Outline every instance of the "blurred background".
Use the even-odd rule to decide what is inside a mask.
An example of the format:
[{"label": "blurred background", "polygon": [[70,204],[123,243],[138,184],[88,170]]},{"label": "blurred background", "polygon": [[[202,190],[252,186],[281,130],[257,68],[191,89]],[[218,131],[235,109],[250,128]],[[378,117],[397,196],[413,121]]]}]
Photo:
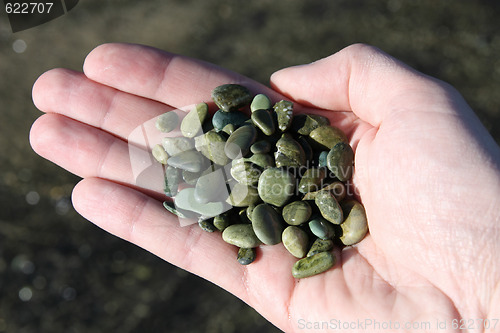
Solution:
[{"label": "blurred background", "polygon": [[500,1],[421,0],[417,1],[389,0],[357,1],[277,0],[232,1],[156,0],[146,1],[116,0],[110,1],[84,0],[67,14],[40,26],[12,34],[4,9],[0,16],[0,332],[271,332],[279,331],[252,309],[228,293],[204,280],[178,269],[137,247],[108,234],[82,218],[73,210],[70,197],[72,188],[80,179],[35,155],[29,146],[28,135],[31,124],[40,114],[31,101],[31,86],[40,74],[56,66],[80,70],[86,54],[99,44],[110,42],[139,43],[202,59],[236,71],[267,84],[270,74],[283,67],[310,62],[329,55],[352,43],[363,42],[377,46],[423,72],[451,83],[462,93],[495,139],[500,143]]}]

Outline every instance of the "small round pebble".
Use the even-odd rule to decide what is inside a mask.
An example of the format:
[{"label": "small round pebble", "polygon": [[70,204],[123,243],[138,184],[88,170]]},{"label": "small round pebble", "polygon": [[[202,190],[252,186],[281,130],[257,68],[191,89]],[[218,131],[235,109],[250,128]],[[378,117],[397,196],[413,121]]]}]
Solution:
[{"label": "small round pebble", "polygon": [[298,258],[302,258],[306,256],[308,243],[308,237],[306,232],[298,227],[294,226],[289,226],[282,232],[282,240],[285,247],[292,255]]},{"label": "small round pebble", "polygon": [[224,241],[230,244],[243,248],[253,248],[258,246],[261,244],[260,240],[256,236],[251,224],[235,224],[227,227],[222,233],[222,237]]},{"label": "small round pebble", "polygon": [[283,209],[282,214],[284,219],[287,224],[296,226],[301,224],[307,222],[311,216],[312,212],[312,209],[310,205],[307,201],[295,201],[286,205]]},{"label": "small round pebble", "polygon": [[247,265],[251,263],[255,260],[256,256],[256,252],[255,248],[240,248],[237,255],[237,261],[242,265]]},{"label": "small round pebble", "polygon": [[170,132],[176,128],[178,126],[179,122],[179,117],[176,112],[172,111],[170,111],[158,116],[158,117],[155,123],[156,128],[160,131],[166,133]]},{"label": "small round pebble", "polygon": [[336,262],[336,258],[333,253],[329,252],[321,252],[311,256],[301,259],[294,264],[292,268],[292,273],[293,277],[298,278],[305,278],[319,274],[324,272],[328,270],[334,266]]}]

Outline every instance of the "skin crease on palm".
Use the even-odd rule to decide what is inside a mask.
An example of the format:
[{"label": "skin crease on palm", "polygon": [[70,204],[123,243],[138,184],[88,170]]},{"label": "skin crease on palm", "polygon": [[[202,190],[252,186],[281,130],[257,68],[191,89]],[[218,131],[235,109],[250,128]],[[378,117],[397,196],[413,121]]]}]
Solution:
[{"label": "skin crease on palm", "polygon": [[[280,70],[271,76],[271,89],[242,76],[206,63],[138,45],[106,44],[96,48],[86,58],[83,73],[62,69],[54,69],[42,75],[33,87],[33,102],[44,114],[33,125],[30,136],[31,145],[37,153],[84,179],[75,187],[72,198],[76,211],[98,226],[220,286],[245,301],[278,327],[287,332],[301,331],[299,324],[335,320],[350,321],[372,319],[381,322],[447,322],[446,331],[452,331],[452,319],[500,319],[500,264],[495,255],[500,252],[500,149],[458,92],[447,84],[419,73],[375,48],[364,45],[352,45],[331,56],[313,63]],[[293,279],[290,271],[295,259],[281,246],[262,246],[254,264],[242,266],[235,260],[236,248],[223,242],[219,233],[205,233],[196,226],[182,227],[161,205],[161,184],[156,188],[142,189],[135,186],[130,167],[127,136],[138,125],[166,111],[202,101],[209,102],[211,89],[223,83],[241,83],[255,93],[266,93],[274,102],[283,99],[294,100],[297,111],[315,112],[329,117],[332,123],[347,133],[355,150],[354,184],[367,213],[370,233],[360,244],[335,251],[339,259],[334,268],[320,275],[300,280]],[[471,331],[483,331],[479,324]]]}]

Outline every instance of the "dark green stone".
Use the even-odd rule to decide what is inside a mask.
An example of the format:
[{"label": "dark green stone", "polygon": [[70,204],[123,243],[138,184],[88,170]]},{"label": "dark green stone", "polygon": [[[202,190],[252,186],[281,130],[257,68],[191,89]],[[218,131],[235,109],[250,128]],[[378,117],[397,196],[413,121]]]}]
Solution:
[{"label": "dark green stone", "polygon": [[239,128],[232,133],[227,140],[225,146],[225,150],[226,156],[231,159],[235,159],[239,157],[243,157],[247,155],[249,151],[250,147],[255,141],[257,137],[257,132],[255,127],[251,125],[247,125]]},{"label": "dark green stone", "polygon": [[343,213],[341,208],[333,194],[329,191],[321,190],[316,196],[315,201],[316,205],[319,209],[322,216],[327,220],[334,224],[338,224],[342,223],[343,219]]},{"label": "dark green stone", "polygon": [[171,213],[179,217],[180,218],[188,219],[197,218],[198,216],[197,214],[191,211],[187,211],[179,208],[172,202],[165,201],[163,204],[164,208],[168,210]]},{"label": "dark green stone", "polygon": [[298,278],[304,278],[316,275],[324,272],[333,267],[336,263],[336,259],[333,253],[329,252],[321,252],[312,256],[304,258],[299,260],[293,265],[292,269],[292,273],[293,277]]},{"label": "dark green stone", "polygon": [[348,142],[347,136],[339,129],[334,126],[321,126],[315,129],[309,134],[310,142],[312,147],[318,150],[326,150],[328,151],[335,146],[338,142]]},{"label": "dark green stone", "polygon": [[301,146],[303,149],[305,154],[305,158],[306,162],[305,165],[312,165],[310,164],[313,160],[314,155],[314,151],[308,141],[304,136],[299,136],[296,140]]},{"label": "dark green stone", "polygon": [[256,153],[254,154],[248,158],[243,159],[247,162],[250,162],[258,166],[263,169],[265,169],[276,166],[275,165],[274,159],[271,155],[260,153]]},{"label": "dark green stone", "polygon": [[264,140],[261,140],[256,142],[250,147],[250,151],[254,154],[265,154],[271,151],[272,148],[270,143],[268,141]]},{"label": "dark green stone", "polygon": [[283,132],[287,131],[290,127],[292,123],[293,115],[293,102],[284,100],[281,100],[274,105],[274,110],[277,116],[278,128]]},{"label": "dark green stone", "polygon": [[275,159],[276,167],[298,167],[306,165],[306,158],[305,153],[301,145],[288,133],[284,133],[278,141],[276,145],[277,149],[275,153]]},{"label": "dark green stone", "polygon": [[303,175],[299,183],[299,187],[298,188],[299,192],[304,193],[312,192],[313,191],[317,191],[322,188],[323,182],[324,178],[325,180],[326,174],[326,168],[317,168],[313,167],[306,170]]},{"label": "dark green stone", "polygon": [[219,110],[213,115],[212,122],[213,126],[216,131],[222,131],[227,125],[231,124],[236,128],[242,125],[249,119],[248,115],[244,113],[239,111],[230,112],[226,112]]},{"label": "dark green stone", "polygon": [[325,240],[319,238],[315,240],[311,246],[311,247],[307,254],[307,258],[321,252],[325,252],[330,251],[332,250],[334,245],[332,240],[331,239],[327,239]]},{"label": "dark green stone", "polygon": [[296,179],[293,175],[286,170],[277,168],[269,168],[264,170],[259,179],[258,186],[258,193],[262,200],[265,202],[273,205],[279,207],[283,206],[292,196],[294,194]]},{"label": "dark green stone", "polygon": [[217,230],[217,228],[213,225],[212,220],[213,219],[205,219],[207,220],[202,220],[198,222],[199,227],[203,230],[207,232],[213,232]]},{"label": "dark green stone", "polygon": [[215,88],[212,92],[211,96],[213,100],[218,107],[225,112],[228,112],[236,110],[246,105],[250,104],[252,100],[252,96],[250,92],[246,87],[236,84],[225,84]]},{"label": "dark green stone", "polygon": [[268,136],[271,135],[275,132],[275,126],[274,119],[271,113],[267,110],[257,110],[251,113],[251,119],[254,125],[260,129],[264,134]]},{"label": "dark green stone", "polygon": [[309,114],[300,114],[298,115],[294,115],[293,121],[291,126],[291,130],[295,133],[302,135],[309,135],[311,131],[321,126],[329,125],[329,120],[325,117],[317,115]]},{"label": "dark green stone", "polygon": [[349,144],[344,142],[339,142],[330,150],[327,156],[327,165],[329,170],[341,181],[345,181],[349,180],[352,176],[354,156],[354,152]]},{"label": "dark green stone", "polygon": [[333,195],[337,201],[338,202],[342,201],[345,197],[346,193],[346,189],[344,184],[340,181],[336,181],[324,187],[320,190],[319,191],[309,192],[304,195],[303,200],[315,200],[317,195],[321,192],[324,191],[328,191],[333,194]]},{"label": "dark green stone", "polygon": [[322,151],[319,153],[318,160],[318,166],[321,167],[327,167],[327,158],[329,151]]},{"label": "dark green stone", "polygon": [[230,217],[228,212],[224,213],[214,217],[213,221],[213,225],[220,231],[222,232],[223,231],[230,225]]},{"label": "dark green stone", "polygon": [[295,201],[286,205],[283,209],[282,214],[285,221],[287,223],[290,225],[299,225],[308,221],[312,213],[312,209],[309,203],[305,201]]},{"label": "dark green stone", "polygon": [[237,259],[238,262],[242,265],[247,265],[251,263],[255,260],[256,256],[256,249],[254,248],[240,248],[238,252]]},{"label": "dark green stone", "polygon": [[312,233],[317,237],[321,239],[330,239],[334,237],[335,235],[335,230],[333,224],[328,221],[320,216],[316,216],[316,217],[312,219],[309,223],[309,227]]},{"label": "dark green stone", "polygon": [[252,213],[252,223],[253,229],[255,233],[261,242],[267,245],[272,245],[277,244],[281,242],[282,233],[285,225],[283,220],[281,216],[271,205],[265,204],[260,204],[255,207]]}]

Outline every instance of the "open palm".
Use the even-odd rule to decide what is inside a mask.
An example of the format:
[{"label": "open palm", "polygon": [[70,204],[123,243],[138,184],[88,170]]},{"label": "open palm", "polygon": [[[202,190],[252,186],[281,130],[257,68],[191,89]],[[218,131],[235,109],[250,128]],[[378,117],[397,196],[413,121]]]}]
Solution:
[{"label": "open palm", "polygon": [[[498,260],[500,225],[500,155],[498,147],[457,92],[445,84],[414,71],[374,48],[356,44],[316,63],[281,70],[271,77],[272,89],[213,65],[137,45],[107,44],[97,48],[85,59],[84,74],[57,68],[42,75],[33,88],[34,102],[45,114],[36,121],[31,131],[31,143],[37,153],[84,178],[73,190],[73,203],[78,212],[107,231],[136,244],[174,264],[214,282],[244,300],[277,326],[288,332],[330,328],[345,331],[409,328],[434,331],[440,327],[452,331],[454,319],[486,319],[497,313],[490,307],[500,272]],[[136,127],[164,112],[210,99],[210,90],[223,83],[241,83],[255,93],[265,93],[275,101],[285,98],[295,101],[299,110],[321,113],[348,134],[355,151],[355,182],[357,194],[366,208],[370,233],[360,244],[338,251],[339,263],[324,274],[301,280],[292,279],[290,271],[295,259],[281,246],[262,246],[256,261],[248,266],[240,266],[235,259],[237,249],[223,242],[217,233],[209,234],[194,226],[183,227],[161,205],[161,179],[158,187],[138,188],[132,174],[127,138]],[[481,326],[475,323],[470,329],[480,331]]]}]

